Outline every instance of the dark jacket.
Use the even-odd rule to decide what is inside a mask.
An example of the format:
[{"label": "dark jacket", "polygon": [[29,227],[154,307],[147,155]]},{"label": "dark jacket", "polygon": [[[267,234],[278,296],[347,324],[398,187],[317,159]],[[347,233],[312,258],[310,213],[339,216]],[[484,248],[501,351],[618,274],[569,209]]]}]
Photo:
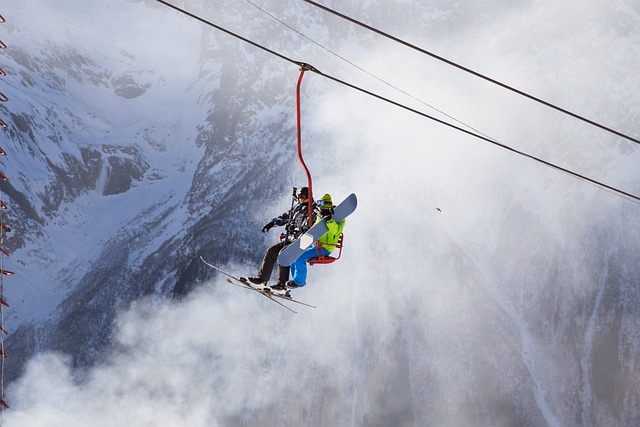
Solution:
[{"label": "dark jacket", "polygon": [[[296,239],[310,228],[308,221],[308,203],[303,204],[297,203],[293,208],[290,214],[289,210],[271,221],[278,226],[285,226],[288,233],[288,240],[292,241]],[[314,200],[312,204],[313,213],[312,224],[316,221],[319,216],[319,209]]]}]

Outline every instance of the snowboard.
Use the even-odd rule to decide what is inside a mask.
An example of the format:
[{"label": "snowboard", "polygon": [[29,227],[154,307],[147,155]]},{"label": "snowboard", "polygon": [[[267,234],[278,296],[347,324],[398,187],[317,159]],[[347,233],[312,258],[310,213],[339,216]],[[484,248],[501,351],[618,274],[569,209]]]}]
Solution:
[{"label": "snowboard", "polygon": [[275,298],[277,298],[313,308],[317,308],[314,306],[292,298],[288,296],[273,294],[271,293],[269,288],[259,289],[253,286],[250,282],[241,280],[240,279],[206,261],[201,255],[200,258],[202,262],[209,267],[227,276],[227,282],[232,285],[257,292],[292,312],[298,313]]},{"label": "snowboard", "polygon": [[[323,219],[314,225],[305,233],[296,240],[284,248],[278,255],[278,262],[280,265],[287,266],[291,265],[301,254],[321,237],[328,232],[328,228],[326,224],[326,219]],[[354,212],[357,206],[357,197],[353,192],[334,209],[333,219],[337,222],[341,221]]]}]

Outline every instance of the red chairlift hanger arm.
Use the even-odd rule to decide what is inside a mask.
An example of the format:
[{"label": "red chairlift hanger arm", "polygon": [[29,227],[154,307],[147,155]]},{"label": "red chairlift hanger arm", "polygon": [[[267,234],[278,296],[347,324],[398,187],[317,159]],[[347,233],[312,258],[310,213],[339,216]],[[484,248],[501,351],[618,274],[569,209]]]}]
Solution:
[{"label": "red chairlift hanger arm", "polygon": [[[308,64],[304,63],[299,63],[300,67],[300,72],[296,88],[296,108],[297,130],[297,145],[298,157],[307,176],[308,182],[308,220],[310,228],[313,224],[313,202],[312,179],[310,172],[302,156],[301,129],[301,113],[300,90],[301,84],[305,71],[317,71],[315,68]],[[343,235],[341,235],[338,242],[333,246],[339,249],[338,256],[334,257],[321,255],[310,260],[309,261],[310,265],[319,264],[328,264],[340,258],[343,245]]]},{"label": "red chairlift hanger arm", "polygon": [[300,72],[296,88],[296,103],[297,137],[297,145],[298,157],[307,176],[308,182],[308,223],[310,228],[313,224],[313,202],[312,179],[310,172],[303,158],[302,153],[301,130],[301,113],[300,88],[305,71],[309,71],[316,70],[311,66],[304,63],[300,63]]}]

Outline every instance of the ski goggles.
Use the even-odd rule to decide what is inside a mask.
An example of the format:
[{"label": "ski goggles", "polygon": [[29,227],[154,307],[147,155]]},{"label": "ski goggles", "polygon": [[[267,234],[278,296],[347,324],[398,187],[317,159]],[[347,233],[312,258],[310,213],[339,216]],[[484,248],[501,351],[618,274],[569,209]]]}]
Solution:
[{"label": "ski goggles", "polygon": [[327,206],[325,207],[331,208],[336,207],[330,202],[328,202],[324,200],[317,200],[316,203],[320,208]]}]

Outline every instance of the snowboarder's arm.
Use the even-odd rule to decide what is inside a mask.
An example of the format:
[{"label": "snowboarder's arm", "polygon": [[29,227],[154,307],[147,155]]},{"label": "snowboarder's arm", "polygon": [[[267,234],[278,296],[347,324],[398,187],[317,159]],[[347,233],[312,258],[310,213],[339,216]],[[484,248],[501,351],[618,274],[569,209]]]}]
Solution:
[{"label": "snowboarder's arm", "polygon": [[332,252],[336,245],[344,228],[345,220],[338,222],[332,219],[327,219],[326,224],[328,231],[322,236],[317,241],[323,246],[330,252]]},{"label": "snowboarder's arm", "polygon": [[326,222],[327,228],[330,230],[327,232],[339,236],[342,232],[344,228],[345,224],[346,221],[344,219],[339,222],[336,222],[336,221],[332,219],[328,219]]}]

